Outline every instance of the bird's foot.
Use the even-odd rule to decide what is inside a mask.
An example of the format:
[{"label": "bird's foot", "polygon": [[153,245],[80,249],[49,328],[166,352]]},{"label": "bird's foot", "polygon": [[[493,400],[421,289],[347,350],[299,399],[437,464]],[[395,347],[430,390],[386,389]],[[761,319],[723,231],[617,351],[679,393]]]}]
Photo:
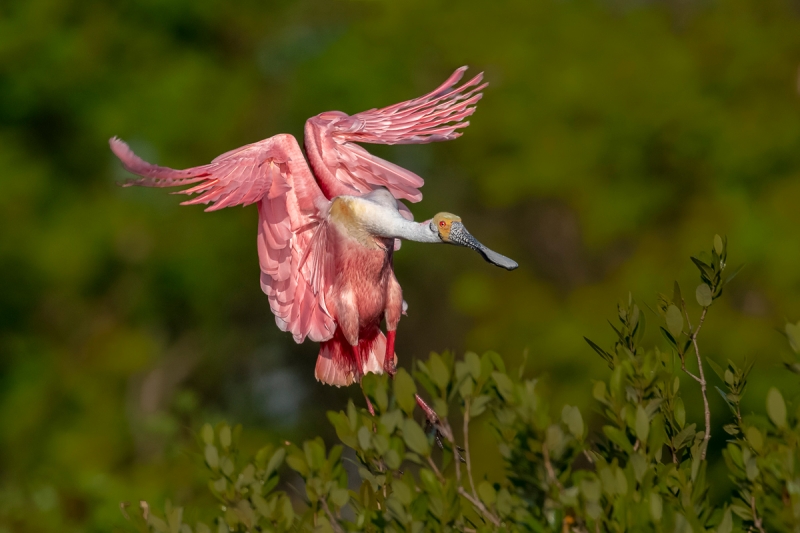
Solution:
[{"label": "bird's foot", "polygon": [[368,411],[373,417],[377,415],[376,414],[373,406],[369,398],[366,393],[364,393],[364,397],[366,401]]},{"label": "bird's foot", "polygon": [[397,367],[394,358],[388,358],[384,360],[384,372],[388,374],[389,376],[393,378],[397,371]]},{"label": "bird's foot", "polygon": [[434,410],[416,393],[415,398],[418,405],[422,410],[426,417],[426,430],[435,430],[435,440],[440,449],[444,449],[444,445],[442,439],[449,441],[453,447],[453,453],[460,462],[466,462],[461,453],[464,450],[456,445],[453,436],[452,431],[446,420],[442,421]]}]

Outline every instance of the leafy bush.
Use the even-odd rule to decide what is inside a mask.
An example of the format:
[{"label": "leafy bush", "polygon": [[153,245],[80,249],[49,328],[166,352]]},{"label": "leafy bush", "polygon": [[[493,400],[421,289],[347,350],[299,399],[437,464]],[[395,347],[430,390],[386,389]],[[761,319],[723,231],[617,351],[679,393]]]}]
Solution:
[{"label": "leafy bush", "polygon": [[[496,531],[660,531],[729,533],[733,531],[800,531],[800,409],[791,409],[777,387],[768,390],[765,416],[743,414],[740,405],[753,364],[729,361],[723,366],[701,356],[699,335],[710,310],[733,275],[726,276],[727,241],[716,235],[710,253],[692,259],[702,278],[694,293],[701,313],[693,320],[677,282],[671,295],[660,295],[651,316],[659,318],[668,349],[641,346],[647,313],[630,297],[619,305],[614,345],[606,349],[587,339],[588,344],[608,363],[610,374],[592,385],[599,415],[589,426],[576,406],[551,410],[536,379],[525,378],[524,366],[509,372],[499,354],[435,354],[417,363],[412,376],[401,368],[392,382],[385,376],[367,375],[362,388],[375,408],[374,416],[351,400],[345,411],[327,413],[341,443],[328,449],[320,437],[301,444],[266,445],[252,459],[240,460],[236,450],[241,427],[204,425],[198,438],[210,475],[209,488],[221,505],[212,526],[182,524],[182,509],[168,505],[161,519],[142,502],[142,513],[129,513],[142,531],[181,533],[217,531]],[[711,424],[706,365],[719,377],[724,387],[716,389],[730,408],[731,421],[715,439],[727,439],[723,459],[737,490],[731,501],[713,506],[708,497],[707,456]],[[489,421],[497,446],[479,452],[499,454],[505,461],[507,475],[499,484],[475,478],[471,469],[470,426],[478,419]],[[704,425],[688,424],[678,374],[686,372],[702,389]],[[439,418],[421,416],[414,395],[425,391]],[[800,350],[800,323],[786,325],[785,333],[796,355]],[[344,447],[351,449],[357,459],[357,477],[345,469]],[[304,493],[291,497],[285,490],[293,477],[303,479]],[[785,363],[790,372],[800,373],[798,360]],[[697,362],[696,373],[686,366]]]}]

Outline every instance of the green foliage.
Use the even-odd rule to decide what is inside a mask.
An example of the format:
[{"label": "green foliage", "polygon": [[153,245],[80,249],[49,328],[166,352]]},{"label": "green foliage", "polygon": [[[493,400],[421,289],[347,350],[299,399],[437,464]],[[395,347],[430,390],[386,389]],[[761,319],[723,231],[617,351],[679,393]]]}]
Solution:
[{"label": "green foliage", "polygon": [[[658,317],[666,323],[667,350],[642,345],[646,314],[630,296],[617,307],[616,339],[608,351],[588,342],[610,366],[610,373],[592,386],[598,414],[588,425],[578,407],[551,408],[538,380],[526,377],[523,369],[509,371],[499,354],[467,352],[461,360],[446,352],[418,362],[412,376],[399,370],[392,387],[387,376],[367,375],[361,385],[375,409],[375,415],[349,401],[346,411],[328,411],[328,419],[354,459],[356,469],[345,469],[342,445],[327,450],[321,439],[261,449],[252,462],[235,460],[240,428],[202,426],[200,441],[213,495],[223,505],[213,524],[217,531],[532,531],[536,532],[661,531],[728,533],[735,531],[800,531],[800,406],[789,405],[777,386],[765,395],[766,415],[741,415],[741,401],[753,366],[729,361],[725,369],[705,359],[726,387],[717,389],[732,412],[732,422],[725,425],[724,463],[737,491],[731,500],[715,505],[709,498],[708,460],[709,416],[702,428],[687,422],[680,375],[686,373],[702,391],[706,413],[710,416],[698,336],[709,308],[730,278],[724,278],[727,241],[715,236],[711,264],[692,257],[710,300],[698,299],[703,310],[694,328],[677,282],[671,296],[659,295]],[[495,445],[479,449],[481,455],[494,454],[505,462],[505,473],[496,480],[473,476],[470,428],[482,423],[491,425]],[[210,531],[200,522],[194,529],[181,523],[181,510],[168,504],[161,519],[150,512],[142,531],[181,533]],[[290,470],[302,479],[305,488],[293,500],[279,488],[279,469],[285,458],[284,479],[291,479]],[[420,414],[413,394],[422,388],[436,409],[436,415]],[[685,368],[691,347],[698,360],[698,376]]]},{"label": "green foliage", "polygon": [[[754,360],[742,413],[762,412],[768,388],[781,387],[789,420],[794,407],[784,363],[800,373],[800,360],[771,329],[777,324],[798,349],[800,326],[784,329],[783,318],[800,319],[800,99],[797,92],[800,22],[796,0],[661,1],[619,0],[498,0],[490,2],[434,2],[423,0],[156,1],[15,0],[0,2],[0,533],[109,532],[119,525],[118,501],[196,502],[183,516],[194,524],[194,509],[208,509],[205,478],[182,451],[204,421],[244,421],[243,453],[254,454],[258,443],[318,435],[330,444],[337,438],[319,405],[342,406],[352,391],[317,386],[312,377],[317,346],[297,345],[274,325],[267,300],[259,289],[255,207],[204,213],[201,206],[183,207],[165,191],[121,189],[115,183],[128,178],[108,150],[106,139],[118,134],[150,161],[180,168],[203,164],[227,150],[285,131],[300,137],[306,118],[333,108],[349,113],[397,102],[432,89],[460,64],[485,73],[489,86],[461,139],[422,146],[368,146],[369,150],[426,178],[423,202],[410,206],[419,221],[443,210],[459,214],[477,238],[520,263],[514,274],[492,268],[469,250],[408,244],[395,254],[395,269],[410,309],[398,332],[397,351],[402,366],[412,373],[411,360],[433,348],[501,352],[508,367],[516,368],[527,348],[549,403],[579,407],[588,439],[597,431],[591,383],[607,364],[581,341],[584,334],[612,353],[605,339],[607,304],[633,290],[647,319],[646,347],[659,342],[661,325],[674,336],[677,323],[656,320],[643,302],[668,286],[664,273],[679,279],[689,311],[696,307],[695,265],[684,259],[717,231],[736,243],[736,262],[748,267],[710,308],[714,319],[703,332],[704,354],[725,362]],[[677,403],[684,425],[703,425],[700,392],[686,380]],[[714,452],[707,468],[713,501],[725,500],[732,488],[719,453]],[[502,464],[491,452],[473,455],[475,475],[500,473]],[[474,426],[472,437],[482,446],[491,439],[489,423]],[[713,386],[726,387],[709,371],[712,408],[726,409]],[[725,437],[721,424],[715,424],[712,452]]]}]

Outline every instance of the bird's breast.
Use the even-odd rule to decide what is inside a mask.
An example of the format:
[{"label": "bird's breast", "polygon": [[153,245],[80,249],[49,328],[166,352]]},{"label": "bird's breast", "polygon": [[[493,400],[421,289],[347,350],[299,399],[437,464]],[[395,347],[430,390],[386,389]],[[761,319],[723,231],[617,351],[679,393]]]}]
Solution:
[{"label": "bird's breast", "polygon": [[361,240],[333,225],[332,229],[335,282],[332,284],[330,297],[335,301],[340,300],[343,293],[351,294],[356,305],[361,327],[367,327],[378,322],[385,310],[388,285],[391,274],[392,265],[393,243],[391,239],[383,239],[367,236],[372,242],[365,245]]}]

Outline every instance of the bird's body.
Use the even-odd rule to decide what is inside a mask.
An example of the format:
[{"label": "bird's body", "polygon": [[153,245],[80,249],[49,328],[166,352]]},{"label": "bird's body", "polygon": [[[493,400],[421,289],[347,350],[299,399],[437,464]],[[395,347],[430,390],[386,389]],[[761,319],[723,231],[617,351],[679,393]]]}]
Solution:
[{"label": "bird's body", "polygon": [[[359,378],[356,356],[350,357],[350,346],[359,345],[358,357],[362,357],[363,372],[382,372],[386,363],[386,340],[380,329],[381,319],[385,317],[388,333],[393,336],[402,312],[403,301],[401,288],[393,272],[392,263],[395,242],[393,238],[382,237],[368,230],[369,222],[374,222],[377,217],[392,218],[392,210],[397,217],[401,217],[396,207],[377,204],[371,196],[376,196],[374,192],[366,197],[338,196],[332,201],[327,220],[333,267],[333,280],[327,288],[326,301],[337,328],[333,338],[323,342],[314,375],[321,381],[339,386],[348,385]],[[388,191],[380,190],[387,195],[394,201]]]},{"label": "bird's body", "polygon": [[[398,200],[419,201],[423,180],[411,172],[372,155],[353,142],[394,143],[422,143],[456,138],[481,95],[481,75],[454,89],[465,68],[457,70],[442,86],[425,96],[399,104],[350,116],[337,111],[323,113],[308,120],[305,129],[306,159],[295,137],[284,133],[228,152],[202,166],[179,171],[150,164],[137,157],[123,142],[113,137],[110,146],[128,170],[143,177],[128,184],[162,187],[193,185],[180,193],[199,195],[184,204],[212,204],[207,211],[235,205],[257,204],[259,213],[258,246],[262,290],[266,293],[280,329],[291,332],[298,344],[308,338],[321,343],[315,374],[319,381],[339,386],[355,383],[367,372],[395,372],[394,342],[396,329],[405,305],[392,265],[401,238],[420,242],[461,244],[480,252],[488,261],[508,269],[516,268],[516,263],[484,247],[465,230],[459,218],[444,212],[422,223],[414,222],[409,209]],[[385,320],[387,336],[380,331],[381,320]]]}]

